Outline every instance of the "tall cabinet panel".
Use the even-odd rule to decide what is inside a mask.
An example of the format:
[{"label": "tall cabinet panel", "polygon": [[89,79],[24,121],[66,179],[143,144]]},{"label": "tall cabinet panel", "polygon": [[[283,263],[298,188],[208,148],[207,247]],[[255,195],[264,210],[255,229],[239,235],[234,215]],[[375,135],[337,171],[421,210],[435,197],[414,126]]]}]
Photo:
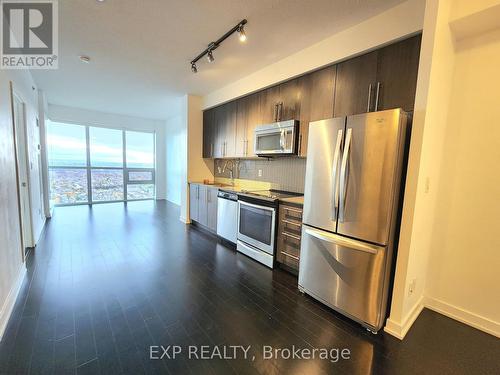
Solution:
[{"label": "tall cabinet panel", "polygon": [[337,65],[337,77],[335,91],[334,117],[346,116],[361,113],[370,112],[373,104],[375,86],[377,71],[377,51],[375,51],[341,63]]}]

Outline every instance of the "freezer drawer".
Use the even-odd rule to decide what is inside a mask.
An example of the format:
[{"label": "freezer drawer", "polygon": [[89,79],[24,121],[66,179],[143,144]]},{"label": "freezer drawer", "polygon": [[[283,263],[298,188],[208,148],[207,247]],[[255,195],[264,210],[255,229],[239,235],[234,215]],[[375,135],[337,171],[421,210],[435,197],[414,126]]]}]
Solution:
[{"label": "freezer drawer", "polygon": [[383,306],[386,269],[386,248],[377,246],[343,237],[332,233],[323,231],[304,225],[302,229],[302,240],[299,273],[299,288],[308,294],[336,310],[375,330],[379,330],[383,323],[385,312]]}]

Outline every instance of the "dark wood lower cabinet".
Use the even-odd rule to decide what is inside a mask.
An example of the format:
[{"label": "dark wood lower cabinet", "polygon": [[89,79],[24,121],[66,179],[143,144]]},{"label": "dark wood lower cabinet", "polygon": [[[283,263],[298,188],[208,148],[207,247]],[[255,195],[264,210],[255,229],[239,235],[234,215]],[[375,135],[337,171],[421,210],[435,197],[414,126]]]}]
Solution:
[{"label": "dark wood lower cabinet", "polygon": [[277,249],[276,259],[279,264],[286,266],[287,269],[298,274],[300,257],[301,236],[302,222],[302,207],[284,204],[280,204],[279,213],[279,217]]}]

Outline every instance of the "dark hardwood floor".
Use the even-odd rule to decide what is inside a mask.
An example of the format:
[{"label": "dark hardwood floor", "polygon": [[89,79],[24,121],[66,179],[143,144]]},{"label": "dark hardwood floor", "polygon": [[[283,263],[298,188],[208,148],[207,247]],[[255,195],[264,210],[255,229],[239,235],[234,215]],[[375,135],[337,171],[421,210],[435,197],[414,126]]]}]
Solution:
[{"label": "dark hardwood floor", "polygon": [[[0,374],[139,374],[143,373],[198,374],[500,374],[500,340],[428,310],[423,312],[403,342],[383,333],[375,336],[298,292],[296,278],[280,270],[272,271],[220,244],[210,235],[179,222],[179,211],[177,206],[160,201],[123,203],[58,208],[48,224],[40,243],[28,261],[28,273],[0,347]],[[279,348],[349,348],[352,358],[334,363],[327,360],[264,360],[261,352],[264,344]],[[251,345],[249,360],[187,360],[187,345]],[[149,360],[149,345],[183,345],[183,354],[175,360]]]}]

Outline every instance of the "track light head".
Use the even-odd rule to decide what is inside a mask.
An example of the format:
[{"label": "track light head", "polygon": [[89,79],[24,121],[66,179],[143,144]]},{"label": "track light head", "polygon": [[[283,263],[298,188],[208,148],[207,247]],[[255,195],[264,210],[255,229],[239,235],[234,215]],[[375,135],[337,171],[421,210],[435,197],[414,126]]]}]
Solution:
[{"label": "track light head", "polygon": [[213,54],[212,50],[209,50],[207,54],[207,59],[209,63],[211,63],[215,60]]},{"label": "track light head", "polygon": [[191,70],[193,73],[197,73],[198,71],[196,64],[197,63],[191,63]]},{"label": "track light head", "polygon": [[243,25],[240,25],[238,29],[239,34],[239,38],[240,42],[245,42],[247,38]]}]

